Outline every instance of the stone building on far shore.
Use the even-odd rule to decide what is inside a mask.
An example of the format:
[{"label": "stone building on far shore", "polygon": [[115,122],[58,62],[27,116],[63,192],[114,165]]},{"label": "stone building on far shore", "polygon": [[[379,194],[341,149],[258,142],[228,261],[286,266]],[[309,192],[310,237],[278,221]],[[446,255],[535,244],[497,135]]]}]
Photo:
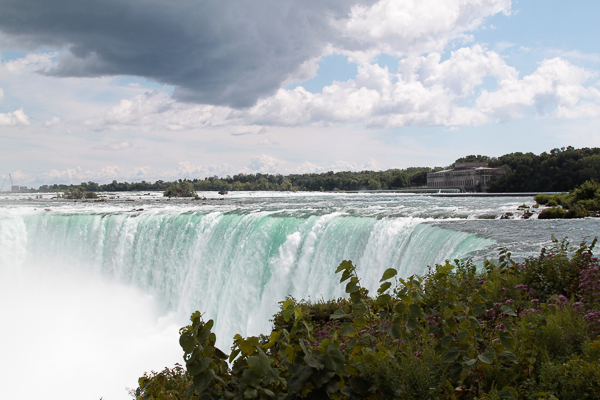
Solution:
[{"label": "stone building on far shore", "polygon": [[489,168],[486,162],[458,162],[454,164],[454,169],[438,171],[427,174],[427,187],[431,189],[459,189],[464,192],[483,192],[487,189],[489,182],[506,174],[506,170],[498,168]]}]

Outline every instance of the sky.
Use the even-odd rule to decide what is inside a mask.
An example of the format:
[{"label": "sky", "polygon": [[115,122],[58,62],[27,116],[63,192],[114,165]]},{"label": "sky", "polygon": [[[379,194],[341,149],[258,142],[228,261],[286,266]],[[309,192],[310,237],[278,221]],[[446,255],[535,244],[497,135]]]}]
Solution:
[{"label": "sky", "polygon": [[513,152],[542,152],[561,147],[600,147],[600,45],[597,40],[600,3],[596,0],[258,0],[52,0],[0,0],[0,186],[9,172],[15,184],[33,187],[53,183],[65,183],[188,179],[249,173],[293,173],[445,166],[466,155],[479,154],[494,157]]}]

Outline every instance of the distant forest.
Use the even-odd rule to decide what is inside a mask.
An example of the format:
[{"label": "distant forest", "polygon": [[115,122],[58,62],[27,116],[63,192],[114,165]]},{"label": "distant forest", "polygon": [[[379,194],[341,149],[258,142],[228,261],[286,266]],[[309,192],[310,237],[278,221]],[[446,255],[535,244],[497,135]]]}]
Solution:
[{"label": "distant forest", "polygon": [[[486,161],[490,167],[507,169],[508,174],[489,185],[488,192],[565,192],[573,189],[588,180],[600,180],[600,148],[586,148],[576,149],[570,146],[538,155],[531,153],[510,153],[497,158],[478,155],[472,155],[461,158],[455,162],[476,161]],[[445,168],[414,167],[405,169],[392,169],[384,171],[338,172],[281,175],[277,174],[239,174],[222,178],[215,176],[202,179],[184,180],[192,183],[196,191],[251,191],[255,190],[268,191],[331,191],[388,190],[423,187],[427,181],[427,173],[454,167],[450,165]],[[115,180],[108,184],[100,184],[89,182],[78,185],[42,185],[37,192],[53,192],[79,188],[86,191],[104,191],[108,192],[125,191],[164,191],[173,183],[160,180],[153,183],[144,181],[138,182],[119,182]]]}]

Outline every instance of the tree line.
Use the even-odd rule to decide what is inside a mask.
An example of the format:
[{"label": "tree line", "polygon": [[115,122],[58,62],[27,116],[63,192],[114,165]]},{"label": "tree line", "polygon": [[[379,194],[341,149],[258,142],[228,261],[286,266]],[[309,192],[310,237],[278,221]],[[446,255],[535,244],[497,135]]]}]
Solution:
[{"label": "tree line", "polygon": [[114,180],[108,184],[100,184],[93,182],[83,182],[79,185],[56,184],[39,186],[38,192],[54,192],[70,190],[77,187],[85,191],[121,192],[128,191],[164,191],[173,184],[186,182],[192,184],[195,191],[339,191],[368,190],[389,190],[425,186],[428,172],[441,169],[440,167],[434,169],[423,166],[423,168],[392,169],[384,171],[336,172],[285,175],[277,174],[238,174],[221,178],[217,176],[207,177],[203,179],[182,179],[172,182],[159,180],[153,183],[144,181],[138,182],[118,182]]},{"label": "tree line", "polygon": [[[153,182],[119,182],[115,180],[107,184],[100,184],[93,182],[83,182],[79,185],[56,184],[39,186],[38,192],[56,192],[78,188],[84,191],[122,192],[127,191],[164,191],[174,183],[190,182],[196,191],[343,191],[370,190],[389,190],[420,187],[426,186],[428,173],[444,169],[452,168],[454,164],[444,167],[414,167],[403,169],[390,169],[385,171],[333,172],[282,175],[278,174],[240,174],[223,177],[214,176],[201,179],[187,179],[171,182],[160,180]],[[491,182],[487,192],[564,192],[574,189],[589,180],[600,180],[600,148],[586,148],[576,149],[570,146],[544,152],[540,154],[515,152],[498,157],[490,157],[483,155],[471,155],[457,159],[456,162],[487,162],[489,167],[506,169],[508,173],[503,177]]]}]

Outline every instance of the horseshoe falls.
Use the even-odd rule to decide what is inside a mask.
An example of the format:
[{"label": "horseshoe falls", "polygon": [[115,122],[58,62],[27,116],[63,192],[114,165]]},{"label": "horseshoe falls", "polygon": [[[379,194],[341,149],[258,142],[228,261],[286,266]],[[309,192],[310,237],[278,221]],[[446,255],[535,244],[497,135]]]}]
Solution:
[{"label": "horseshoe falls", "polygon": [[135,387],[137,378],[150,369],[159,370],[182,360],[178,342],[178,328],[186,324],[192,311],[200,310],[206,319],[214,319],[219,346],[227,352],[234,334],[253,335],[270,332],[270,319],[286,296],[317,301],[345,296],[335,269],[342,260],[353,260],[363,284],[373,293],[384,270],[394,266],[402,277],[424,273],[427,267],[451,259],[470,257],[480,263],[483,256],[494,256],[499,246],[509,247],[517,257],[535,254],[554,232],[558,236],[583,237],[596,231],[595,222],[519,220],[499,220],[499,216],[523,203],[524,198],[443,198],[386,194],[299,194],[237,193],[225,200],[189,201],[169,201],[157,195],[147,197],[125,194],[103,203],[77,203],[49,198],[30,200],[25,198],[0,196],[0,299],[4,321],[0,339],[0,351],[5,359],[2,376],[11,376],[17,370],[40,376],[42,391],[23,394],[15,383],[13,398],[32,398],[56,390],[65,400],[89,393],[91,398],[128,398],[125,387]]}]

